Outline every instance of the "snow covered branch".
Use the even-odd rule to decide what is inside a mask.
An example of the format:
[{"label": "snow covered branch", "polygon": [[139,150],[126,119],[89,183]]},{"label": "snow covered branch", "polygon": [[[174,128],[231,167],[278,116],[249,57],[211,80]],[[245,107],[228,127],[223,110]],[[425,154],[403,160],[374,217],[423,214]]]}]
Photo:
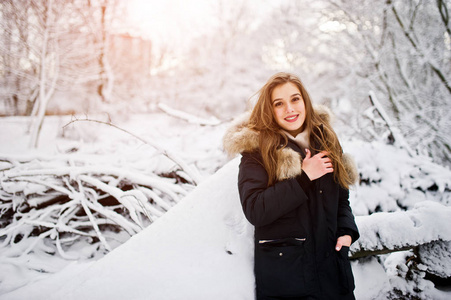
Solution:
[{"label": "snow covered branch", "polygon": [[383,107],[378,100],[374,92],[370,90],[369,94],[369,98],[371,103],[373,107],[378,113],[382,119],[385,123],[390,133],[390,135],[398,145],[406,150],[411,157],[414,153],[404,138],[399,130],[395,127],[390,118]]},{"label": "snow covered branch", "polygon": [[156,149],[160,153],[168,158],[181,167],[183,171],[187,173],[190,176],[193,183],[197,185],[202,179],[202,177],[198,171],[194,168],[190,166],[182,160],[179,156],[172,152],[166,149],[164,149],[156,143],[147,140],[134,134],[129,131],[117,126],[110,122],[105,122],[97,120],[87,119],[75,119],[70,122],[62,127],[65,128],[75,122],[85,121],[86,122],[93,122],[110,126],[128,134],[132,136],[142,142]]},{"label": "snow covered branch", "polygon": [[431,56],[427,55],[425,50],[419,47],[419,46],[415,40],[412,36],[413,34],[404,24],[395,6],[392,4],[391,8],[398,23],[404,34],[409,42],[410,42],[412,46],[419,54],[424,60],[425,62],[437,76],[442,84],[445,86],[449,93],[451,93],[451,87],[448,80],[446,72],[443,72],[439,65],[434,61],[432,60]]},{"label": "snow covered branch", "polygon": [[417,204],[414,209],[406,211],[375,213],[368,216],[355,217],[361,235],[360,239],[351,246],[351,258],[358,258],[373,255],[383,254],[411,249],[418,246],[428,244],[439,241],[451,241],[451,228],[448,223],[451,218],[451,207],[430,201],[425,201]]},{"label": "snow covered branch", "polygon": [[[175,179],[133,167],[131,163],[121,159],[122,165],[111,166],[112,158],[102,161],[85,156],[76,156],[62,155],[46,159],[7,156],[1,157],[2,167],[0,174],[0,247],[21,245],[20,255],[24,255],[43,245],[44,240],[53,240],[54,249],[63,257],[69,257],[64,252],[77,240],[85,240],[93,244],[99,242],[106,251],[113,250],[115,240],[122,240],[121,233],[131,236],[137,233],[166,212],[192,189],[192,185],[188,183],[182,184]],[[150,159],[159,159],[151,155]],[[142,165],[150,162],[142,161]]]}]

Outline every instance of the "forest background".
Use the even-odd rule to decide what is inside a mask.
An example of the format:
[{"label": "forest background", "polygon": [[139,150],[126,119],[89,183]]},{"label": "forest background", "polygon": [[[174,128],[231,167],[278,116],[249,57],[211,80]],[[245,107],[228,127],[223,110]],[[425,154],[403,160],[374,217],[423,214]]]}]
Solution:
[{"label": "forest background", "polygon": [[152,23],[148,19],[157,16],[146,12],[152,11],[152,2],[141,1],[136,4],[143,14],[135,16],[126,1],[25,1],[2,1],[1,8],[1,115],[28,115],[34,119],[30,130],[32,147],[37,145],[39,130],[45,115],[105,112],[110,114],[154,111],[156,103],[166,103],[201,116],[215,116],[221,120],[228,120],[243,111],[250,96],[254,94],[269,75],[279,70],[293,71],[301,77],[317,102],[329,104],[340,120],[346,120],[348,130],[366,140],[385,138],[379,130],[371,130],[379,124],[364,127],[363,117],[375,122],[366,110],[370,106],[369,93],[373,92],[412,151],[428,155],[439,163],[450,164],[449,116],[450,78],[450,31],[448,1],[383,1],[375,4],[367,0],[356,5],[351,1],[268,1],[261,4],[251,1],[232,2],[220,1],[195,5],[173,1],[167,5],[182,6],[171,11],[200,11],[200,15],[185,13],[196,19],[183,19],[173,14]]}]

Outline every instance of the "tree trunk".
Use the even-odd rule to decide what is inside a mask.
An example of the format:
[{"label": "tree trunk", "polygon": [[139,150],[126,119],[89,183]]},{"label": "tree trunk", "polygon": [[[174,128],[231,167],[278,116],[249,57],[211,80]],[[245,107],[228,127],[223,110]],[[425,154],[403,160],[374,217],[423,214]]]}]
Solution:
[{"label": "tree trunk", "polygon": [[[39,94],[33,109],[31,132],[30,146],[35,148],[38,146],[38,142],[44,119],[48,102],[53,93],[56,83],[57,74],[54,74],[53,80],[48,89],[47,88],[49,71],[47,67],[50,67],[47,61],[49,58],[49,48],[52,20],[53,22],[53,0],[48,0],[44,16],[44,26],[43,39],[41,51],[40,64],[39,89]],[[56,58],[59,55],[55,51]],[[58,66],[58,60],[54,63]]]}]

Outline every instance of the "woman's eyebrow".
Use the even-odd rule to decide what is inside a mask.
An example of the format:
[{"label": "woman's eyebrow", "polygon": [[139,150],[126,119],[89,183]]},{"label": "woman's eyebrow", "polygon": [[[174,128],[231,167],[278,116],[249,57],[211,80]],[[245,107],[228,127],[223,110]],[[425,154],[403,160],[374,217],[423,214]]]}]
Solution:
[{"label": "woman's eyebrow", "polygon": [[[296,96],[301,96],[301,94],[300,93],[296,93],[290,96],[290,98],[292,98]],[[279,100],[283,100],[283,98],[277,98],[273,100],[272,101],[273,104],[274,102]]]}]

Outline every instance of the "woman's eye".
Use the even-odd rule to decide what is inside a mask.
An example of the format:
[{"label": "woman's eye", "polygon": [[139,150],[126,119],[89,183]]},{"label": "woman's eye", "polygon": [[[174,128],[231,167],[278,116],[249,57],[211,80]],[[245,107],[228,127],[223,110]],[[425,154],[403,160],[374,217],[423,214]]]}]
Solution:
[{"label": "woman's eye", "polygon": [[298,101],[301,99],[298,97],[296,97],[292,99],[293,102]]},{"label": "woman's eye", "polygon": [[283,104],[280,102],[278,102],[273,105],[276,107],[280,106]]}]

